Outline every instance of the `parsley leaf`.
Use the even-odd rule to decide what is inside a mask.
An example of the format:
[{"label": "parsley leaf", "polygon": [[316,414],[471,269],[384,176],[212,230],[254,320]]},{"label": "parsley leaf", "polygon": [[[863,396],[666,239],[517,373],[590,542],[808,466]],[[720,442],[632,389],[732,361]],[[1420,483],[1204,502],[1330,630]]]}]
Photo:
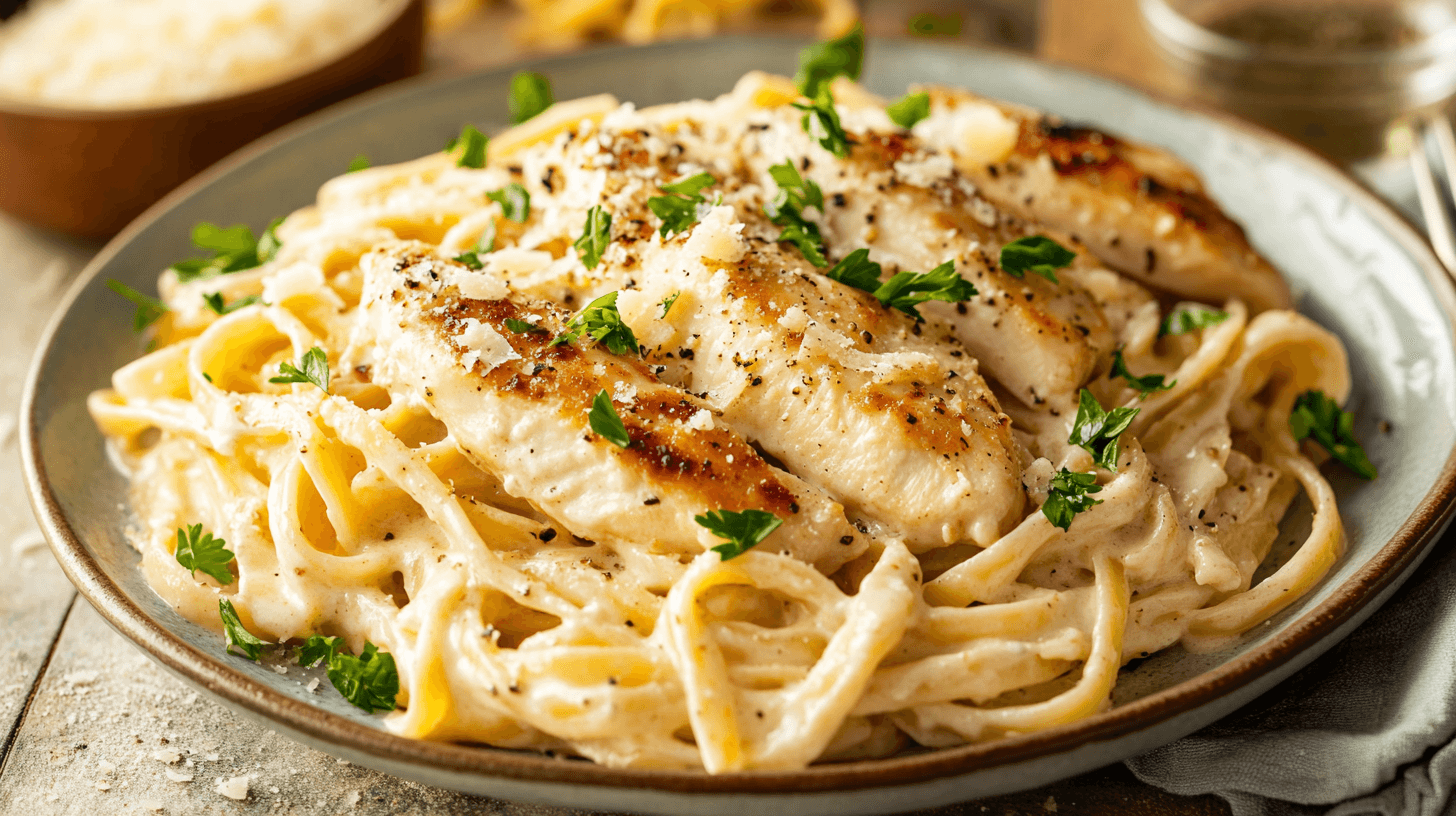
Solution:
[{"label": "parsley leaf", "polygon": [[266,228],[263,240],[257,240],[248,226],[240,224],[224,228],[208,222],[201,222],[193,228],[191,240],[196,247],[210,252],[212,256],[188,259],[171,265],[180,282],[184,282],[254,268],[271,259],[280,245],[274,231],[282,219],[276,219]]},{"label": "parsley leaf", "polygon": [[614,354],[639,353],[639,345],[630,327],[622,319],[615,303],[619,293],[614,291],[593,300],[567,324],[567,329],[555,338],[551,345],[560,345],[573,342],[585,335],[604,345]]},{"label": "parsley leaf", "polygon": [[258,242],[256,250],[256,254],[260,265],[271,261],[277,254],[282,245],[276,233],[277,228],[284,221],[284,217],[278,217],[270,222]]},{"label": "parsley leaf", "polygon": [[368,713],[394,710],[399,689],[399,679],[396,664],[391,654],[379,651],[377,646],[367,641],[361,654],[357,657],[347,652],[342,638],[315,634],[310,636],[297,651],[298,665],[308,668],[325,662],[329,680],[338,692],[352,704]]},{"label": "parsley leaf", "polygon": [[1139,392],[1139,398],[1144,399],[1151,394],[1172,388],[1176,380],[1165,383],[1165,375],[1148,375],[1140,377],[1132,375],[1126,366],[1121,349],[1114,351],[1112,359],[1111,376],[1124,378],[1131,387]]},{"label": "parsley leaf", "polygon": [[920,13],[909,19],[907,27],[910,34],[920,36],[933,36],[954,37],[960,34],[963,20],[959,14],[949,14],[942,16],[930,13]]},{"label": "parsley leaf", "polygon": [[665,192],[686,196],[695,200],[703,200],[702,191],[716,184],[717,180],[711,173],[701,172],[666,185],[662,185],[659,189]]},{"label": "parsley leaf", "polygon": [[219,613],[224,626],[227,651],[245,657],[256,662],[260,659],[263,649],[271,644],[255,636],[243,626],[231,601],[225,598],[219,600]]},{"label": "parsley leaf", "polygon": [[631,440],[619,415],[615,409],[610,396],[606,390],[601,390],[594,398],[589,414],[589,423],[592,430],[610,442],[624,449],[630,446]]},{"label": "parsley leaf", "polygon": [[729,560],[738,556],[760,543],[782,524],[782,520],[770,513],[753,508],[738,512],[724,510],[710,511],[705,515],[696,515],[694,521],[720,538],[725,539],[726,543],[712,547],[713,551],[719,553],[722,561]]},{"label": "parsley leaf", "polygon": [[488,220],[472,251],[476,255],[489,253],[495,251],[495,244],[497,236],[496,220],[492,219]]},{"label": "parsley leaf", "polygon": [[808,207],[815,207],[822,212],[824,204],[822,191],[814,182],[805,180],[791,162],[786,161],[782,164],[771,166],[768,171],[780,189],[774,199],[764,204],[764,212],[774,223],[782,228],[776,240],[795,244],[809,263],[821,267],[829,264],[823,253],[823,241],[817,225],[804,217],[803,210]]},{"label": "parsley leaf", "polygon": [[169,311],[169,307],[161,301],[146,295],[111,278],[107,283],[108,288],[135,304],[137,308],[133,322],[134,332],[140,332],[162,317],[165,312]]},{"label": "parsley leaf", "polygon": [[681,294],[679,290],[666,297],[660,304],[661,310],[658,316],[659,319],[665,319],[668,313]]},{"label": "parsley leaf", "polygon": [[503,321],[506,328],[515,333],[520,334],[548,334],[546,329],[523,320],[512,318],[508,318]]},{"label": "parsley leaf", "polygon": [[519,124],[531,119],[551,106],[555,102],[549,79],[542,74],[526,71],[519,71],[512,77],[508,101],[508,106],[512,123]]},{"label": "parsley leaf", "polygon": [[1159,328],[1159,336],[1180,335],[1219,324],[1229,318],[1229,314],[1225,311],[1198,306],[1179,307],[1166,316]]},{"label": "parsley leaf", "polygon": [[857,80],[861,73],[865,48],[865,38],[862,26],[857,24],[850,32],[841,37],[820,42],[803,49],[799,56],[799,66],[795,78],[801,93],[810,98],[815,98],[822,87],[826,87],[831,80],[840,75]]},{"label": "parsley leaf", "polygon": [[1089,494],[1099,493],[1104,488],[1096,483],[1096,476],[1092,473],[1076,473],[1063,468],[1052,478],[1047,498],[1040,509],[1051,524],[1064,530],[1068,530],[1075,515],[1103,502],[1089,498]]},{"label": "parsley leaf", "polygon": [[610,234],[611,216],[600,204],[588,209],[582,235],[573,243],[587,269],[595,269],[599,264],[603,255],[610,244],[611,238]]},{"label": "parsley leaf", "polygon": [[463,127],[459,136],[446,143],[445,151],[454,155],[456,166],[474,169],[484,168],[487,159],[488,145],[488,137],[472,125],[468,124]]},{"label": "parsley leaf", "polygon": [[701,191],[717,183],[717,179],[709,173],[703,172],[658,188],[671,195],[650,198],[647,202],[649,209],[663,221],[658,233],[665,238],[672,234],[685,231],[700,220],[700,208],[707,202]]},{"label": "parsley leaf", "polygon": [[452,258],[453,261],[459,263],[472,270],[479,270],[483,268],[484,264],[479,258],[477,252],[473,251],[468,251]]},{"label": "parsley leaf", "polygon": [[1299,395],[1294,402],[1289,421],[1290,428],[1296,440],[1311,438],[1330,453],[1332,457],[1362,478],[1371,480],[1379,474],[1353,432],[1354,413],[1344,411],[1320,390],[1310,390]]},{"label": "parsley leaf", "polygon": [[333,636],[323,636],[315,634],[309,636],[303,645],[297,649],[296,654],[298,665],[308,668],[330,660],[343,644],[342,638]]},{"label": "parsley leaf", "polygon": [[305,353],[300,361],[301,365],[297,367],[287,362],[280,364],[280,375],[269,379],[269,383],[311,383],[329,394],[330,375],[326,353],[319,347],[315,346]]},{"label": "parsley leaf", "polygon": [[201,523],[177,529],[177,545],[173,555],[180,565],[194,575],[199,570],[212,577],[222,586],[233,582],[234,576],[227,566],[235,558],[234,553],[226,549],[226,541],[203,532]]},{"label": "parsley leaf", "polygon": [[1095,462],[1109,471],[1117,471],[1118,437],[1124,432],[1141,409],[1124,407],[1116,408],[1109,412],[1104,411],[1094,395],[1086,389],[1081,389],[1079,396],[1079,406],[1068,442],[1083,448],[1092,454]]},{"label": "parsley leaf", "polygon": [[250,295],[227,304],[219,291],[211,294],[204,294],[203,299],[208,308],[220,316],[236,311],[247,306],[263,302],[261,295]]},{"label": "parsley leaf", "polygon": [[820,146],[841,158],[849,158],[854,140],[850,138],[843,127],[827,85],[821,85],[816,96],[812,97],[808,103],[793,102],[792,106],[805,112],[801,119],[801,126],[805,132],[816,138]]},{"label": "parsley leaf", "polygon": [[1055,270],[1067,267],[1077,255],[1049,238],[1041,235],[1020,238],[1003,246],[1000,255],[1000,265],[1004,271],[1016,278],[1023,278],[1027,271],[1040,275],[1053,283],[1059,283]]},{"label": "parsley leaf", "polygon": [[887,107],[886,111],[892,121],[904,128],[910,129],[918,122],[930,116],[930,101],[928,93],[924,92],[918,93],[909,93]]},{"label": "parsley leaf", "polygon": [[346,173],[353,173],[370,167],[371,163],[368,157],[363,154],[359,154],[350,161],[347,167]]},{"label": "parsley leaf", "polygon": [[769,168],[770,175],[781,190],[774,200],[779,208],[790,207],[799,211],[808,206],[824,211],[824,201],[822,191],[815,182],[804,180],[798,169],[789,160]]},{"label": "parsley leaf", "polygon": [[824,274],[831,279],[864,291],[873,293],[881,286],[880,277],[882,270],[881,265],[868,259],[869,251],[866,247],[852,252],[837,263]]},{"label": "parsley leaf", "polygon": [[396,665],[392,655],[378,650],[378,646],[366,641],[362,653],[357,658],[336,648],[329,658],[327,674],[329,680],[342,696],[352,704],[368,713],[394,710],[399,689],[399,678]]},{"label": "parsley leaf", "polygon": [[924,321],[915,306],[930,300],[950,302],[961,302],[979,293],[974,286],[955,271],[954,261],[947,261],[927,273],[900,272],[874,290],[873,295],[887,307],[898,309],[919,321]]},{"label": "parsley leaf", "polygon": [[514,182],[499,190],[487,192],[487,198],[499,203],[505,216],[514,222],[523,223],[529,218],[530,208],[530,197],[528,191],[520,184]]}]

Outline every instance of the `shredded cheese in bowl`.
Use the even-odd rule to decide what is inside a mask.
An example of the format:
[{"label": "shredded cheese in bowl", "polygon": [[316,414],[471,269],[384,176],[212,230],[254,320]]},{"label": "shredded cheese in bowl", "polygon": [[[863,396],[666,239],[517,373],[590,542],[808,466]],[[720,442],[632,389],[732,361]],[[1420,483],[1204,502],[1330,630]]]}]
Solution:
[{"label": "shredded cheese in bowl", "polygon": [[377,29],[400,0],[235,0],[225,3],[184,0],[36,0],[0,28],[0,97],[37,104],[79,108],[127,108],[173,104],[220,96],[265,84],[342,52]]}]

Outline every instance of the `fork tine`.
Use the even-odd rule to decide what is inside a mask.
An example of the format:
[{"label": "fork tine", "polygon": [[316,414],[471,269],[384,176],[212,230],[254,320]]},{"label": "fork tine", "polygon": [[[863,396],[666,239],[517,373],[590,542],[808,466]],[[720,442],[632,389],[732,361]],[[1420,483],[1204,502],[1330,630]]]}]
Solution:
[{"label": "fork tine", "polygon": [[[1456,169],[1456,139],[1444,117],[1437,117],[1435,125],[1427,119],[1417,120],[1414,128],[1403,135],[1408,143],[1408,155],[1429,237],[1438,257],[1452,274],[1456,274],[1456,232],[1441,190],[1449,188],[1450,173]],[[1427,155],[1425,135],[1428,128],[1433,128],[1443,157],[1445,183],[1436,176]]]}]

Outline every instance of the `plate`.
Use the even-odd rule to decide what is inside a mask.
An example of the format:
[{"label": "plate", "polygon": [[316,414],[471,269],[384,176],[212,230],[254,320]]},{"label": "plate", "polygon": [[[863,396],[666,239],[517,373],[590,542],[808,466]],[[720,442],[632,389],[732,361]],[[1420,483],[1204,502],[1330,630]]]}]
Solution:
[{"label": "plate", "polygon": [[[1257,245],[1289,276],[1302,311],[1341,335],[1350,352],[1358,430],[1382,476],[1371,484],[1331,471],[1347,525],[1348,553],[1310,594],[1220,653],[1193,655],[1172,649],[1124,670],[1112,710],[1070,725],[978,745],[786,772],[726,775],[617,769],[486,747],[422,742],[396,737],[336,696],[308,694],[297,671],[286,676],[223,653],[220,636],[184,620],[148,587],[123,533],[128,522],[125,481],[111,464],[83,404],[88,393],[107,384],[112,371],[142,353],[127,306],[103,286],[108,277],[151,292],[157,272],[189,252],[188,231],[198,221],[264,223],[311,200],[318,187],[362,153],[383,164],[435,151],[468,120],[489,131],[505,125],[509,70],[400,85],[327,111],[242,151],[162,202],[110,244],[85,271],[52,321],[33,365],[22,409],[23,458],[30,497],[44,531],[71,580],[112,625],[167,668],[263,723],[333,755],[425,783],[504,798],[589,808],[680,814],[852,814],[902,811],[1033,787],[1149,750],[1204,726],[1272,687],[1346,635],[1392,594],[1448,523],[1456,480],[1456,295],[1424,240],[1376,197],[1314,154],[1250,126],[1155,100],[1115,83],[1014,55],[910,42],[874,42],[869,50],[864,81],[874,91],[897,97],[910,81],[934,80],[1039,108],[1167,147],[1192,164]],[[608,91],[642,105],[717,95],[753,67],[792,73],[800,42],[759,38],[724,39],[603,50],[526,65],[550,76],[561,99]]]}]

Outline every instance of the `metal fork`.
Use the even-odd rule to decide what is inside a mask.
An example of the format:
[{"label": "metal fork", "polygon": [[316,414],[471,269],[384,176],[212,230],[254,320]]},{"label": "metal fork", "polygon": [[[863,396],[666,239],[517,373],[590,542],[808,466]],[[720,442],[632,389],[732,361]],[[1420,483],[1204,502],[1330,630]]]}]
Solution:
[{"label": "metal fork", "polygon": [[[1392,136],[1396,143],[1405,142],[1418,196],[1428,235],[1437,256],[1451,274],[1456,275],[1456,233],[1447,199],[1452,194],[1453,180],[1456,176],[1456,135],[1447,116],[1438,113],[1421,117],[1395,131]],[[1438,176],[1427,155],[1426,146],[1428,133],[1434,136],[1443,169],[1442,173]]]}]

